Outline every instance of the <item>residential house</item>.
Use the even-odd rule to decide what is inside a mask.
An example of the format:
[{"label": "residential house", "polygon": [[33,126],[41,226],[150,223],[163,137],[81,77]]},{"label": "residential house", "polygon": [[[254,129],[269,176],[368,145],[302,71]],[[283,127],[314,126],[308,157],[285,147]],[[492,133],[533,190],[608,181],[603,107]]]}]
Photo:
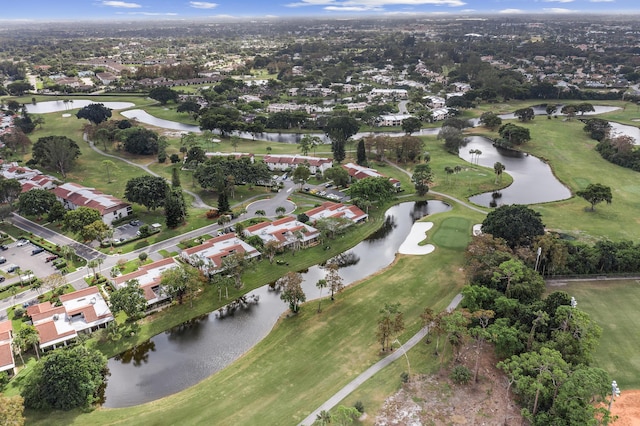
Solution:
[{"label": "residential house", "polygon": [[208,240],[197,246],[183,250],[180,256],[185,261],[194,266],[199,267],[206,275],[212,275],[220,271],[224,258],[237,253],[243,253],[246,258],[255,258],[260,256],[260,252],[252,246],[239,238],[235,233],[229,233]]},{"label": "residential house", "polygon": [[61,346],[66,346],[69,341],[76,338],[79,333],[90,333],[101,328],[105,328],[114,318],[106,302],[97,287],[94,286],[59,296],[62,306],[53,306],[50,301],[27,307],[27,313],[31,318],[39,336],[39,345],[41,349],[55,348]]},{"label": "residential house", "polygon": [[173,257],[170,257],[142,266],[136,271],[116,277],[112,281],[114,288],[119,289],[125,287],[129,281],[136,280],[138,284],[143,291],[143,294],[147,302],[147,308],[150,309],[157,307],[170,299],[170,296],[163,291],[160,284],[162,273],[165,271],[179,266]]},{"label": "residential house", "polygon": [[382,115],[378,117],[378,121],[377,122],[379,126],[401,126],[403,121],[408,118],[414,117],[410,114],[385,114],[387,115]]},{"label": "residential house", "polygon": [[12,348],[13,336],[12,322],[9,319],[4,321],[0,321],[0,372],[7,371],[9,375],[13,375],[15,368],[15,361]]},{"label": "residential house", "polygon": [[73,210],[82,206],[92,208],[98,210],[102,217],[103,222],[109,225],[115,220],[132,214],[132,208],[130,204],[110,195],[105,194],[93,188],[88,188],[75,183],[68,182],[53,189],[52,191],[68,210]]},{"label": "residential house", "polygon": [[311,226],[303,223],[297,220],[293,217],[286,217],[272,222],[264,222],[248,227],[244,231],[244,235],[249,236],[256,235],[262,239],[265,244],[273,240],[278,243],[280,247],[286,247],[298,243],[304,247],[310,246],[316,243],[320,235],[319,231]]},{"label": "residential house", "polygon": [[406,89],[372,89],[369,94],[369,99],[379,96],[385,99],[408,99],[408,93]]},{"label": "residential house", "polygon": [[[359,180],[368,177],[387,177],[374,169],[358,165],[354,163],[348,163],[341,166],[348,172],[352,179]],[[400,189],[400,181],[394,178],[389,178],[389,180],[393,185],[396,189]]]},{"label": "residential house", "polygon": [[111,73],[107,72],[101,72],[103,73],[98,73],[96,74],[96,78],[98,78],[103,85],[108,85],[117,80],[117,76]]},{"label": "residential house", "polygon": [[342,217],[348,219],[354,223],[358,223],[366,221],[368,217],[360,208],[354,205],[347,205],[340,203],[336,203],[329,201],[313,209],[306,211],[305,213],[309,218],[311,223],[315,223],[316,221],[321,219]]},{"label": "residential house", "polygon": [[308,167],[312,174],[321,173],[333,166],[333,160],[328,158],[317,157],[298,155],[264,155],[263,160],[271,171],[276,170],[282,171],[292,169],[294,169],[300,165],[304,164]]}]

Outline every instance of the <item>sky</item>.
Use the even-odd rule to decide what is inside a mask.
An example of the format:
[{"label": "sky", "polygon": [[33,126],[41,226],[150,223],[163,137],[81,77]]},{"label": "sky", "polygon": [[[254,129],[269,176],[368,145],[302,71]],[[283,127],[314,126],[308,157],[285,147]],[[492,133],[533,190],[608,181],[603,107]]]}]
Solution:
[{"label": "sky", "polygon": [[25,21],[33,20],[124,19],[130,20],[143,19],[170,19],[213,18],[226,19],[255,17],[280,18],[299,16],[335,17],[373,15],[408,15],[422,13],[451,15],[540,13],[549,14],[598,13],[621,14],[640,13],[640,1],[636,0],[227,0],[205,1],[168,0],[3,0],[0,5],[0,20]]}]

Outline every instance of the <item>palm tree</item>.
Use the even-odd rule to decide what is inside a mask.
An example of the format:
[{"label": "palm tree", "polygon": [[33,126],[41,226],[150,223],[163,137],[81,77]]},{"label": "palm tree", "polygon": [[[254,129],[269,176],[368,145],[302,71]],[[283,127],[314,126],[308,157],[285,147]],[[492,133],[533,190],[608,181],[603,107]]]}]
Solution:
[{"label": "palm tree", "polygon": [[321,311],[321,305],[322,297],[321,299],[322,291],[322,290],[328,286],[328,284],[326,280],[324,279],[320,279],[316,284],[316,286],[320,291],[319,303],[318,308],[318,313],[322,312]]},{"label": "palm tree", "polygon": [[98,263],[96,259],[92,259],[94,260],[90,260],[87,264],[87,267],[92,269],[92,271],[95,279],[96,278],[97,280],[96,268],[98,267]]},{"label": "palm tree", "polygon": [[71,259],[75,254],[75,250],[72,246],[68,245],[66,245],[61,247],[60,252],[61,256],[67,260],[71,260]]},{"label": "palm tree", "polygon": [[454,169],[452,167],[446,166],[444,169],[444,170],[446,173],[446,179],[447,183],[450,183],[450,176],[454,173]]},{"label": "palm tree", "polygon": [[499,182],[497,181],[501,181],[501,177],[503,172],[506,168],[501,162],[498,162],[494,163],[494,173],[496,174],[496,178],[495,183],[496,184]]},{"label": "palm tree", "polygon": [[13,339],[11,344],[13,352],[18,355],[19,355],[22,362],[22,365],[26,365],[25,364],[23,356],[23,349],[25,345],[24,341],[20,336],[16,335]]},{"label": "palm tree", "polygon": [[25,346],[32,345],[36,353],[38,361],[40,359],[38,347],[39,341],[39,335],[35,327],[31,325],[32,326],[24,326],[19,330],[18,334],[19,338],[23,341]]},{"label": "palm tree", "polygon": [[278,216],[283,216],[286,211],[285,207],[281,206],[278,206],[275,210],[275,211]]}]

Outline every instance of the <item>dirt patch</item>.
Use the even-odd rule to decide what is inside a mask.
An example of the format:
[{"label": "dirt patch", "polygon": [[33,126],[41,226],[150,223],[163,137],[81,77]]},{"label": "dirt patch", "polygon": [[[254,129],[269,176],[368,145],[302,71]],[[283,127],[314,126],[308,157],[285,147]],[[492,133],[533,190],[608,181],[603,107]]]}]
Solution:
[{"label": "dirt patch", "polygon": [[640,390],[622,390],[621,395],[614,400],[611,410],[612,415],[617,416],[617,420],[613,424],[616,426],[640,426]]},{"label": "dirt patch", "polygon": [[[454,384],[449,378],[450,369],[443,370],[439,374],[430,376],[424,375],[415,376],[398,392],[386,400],[376,418],[375,424],[379,426],[396,425],[501,425],[505,424],[514,425],[521,424],[520,408],[507,393],[507,377],[495,367],[497,361],[491,349],[486,344],[480,359],[479,378],[478,383],[465,385]],[[451,367],[462,364],[473,372],[475,365],[475,349],[469,345],[463,351],[458,365],[452,363]]]}]

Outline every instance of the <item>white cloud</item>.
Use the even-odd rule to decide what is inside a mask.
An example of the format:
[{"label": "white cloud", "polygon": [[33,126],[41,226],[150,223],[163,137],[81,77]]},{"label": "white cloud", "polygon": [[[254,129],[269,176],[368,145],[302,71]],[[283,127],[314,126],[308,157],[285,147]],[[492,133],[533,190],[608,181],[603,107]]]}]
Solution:
[{"label": "white cloud", "polygon": [[549,2],[566,3],[570,3],[574,1],[575,0],[542,0],[545,2]]},{"label": "white cloud", "polygon": [[155,12],[129,12],[126,14],[130,15],[134,15],[153,16],[178,16],[178,13],[173,13],[169,12],[165,13]]},{"label": "white cloud", "polygon": [[102,4],[104,6],[114,7],[121,8],[139,8],[143,7],[139,4],[135,3],[130,3],[122,1],[103,1]]},{"label": "white cloud", "polygon": [[595,3],[608,2],[606,3],[613,2],[615,1],[613,0],[590,0],[590,2]]},{"label": "white cloud", "polygon": [[323,10],[332,11],[354,12],[373,11],[382,11],[385,9],[375,7],[365,6],[328,6],[323,8],[325,9]]},{"label": "white cloud", "polygon": [[542,10],[545,12],[560,14],[573,13],[574,13],[577,11],[564,8],[543,8]]},{"label": "white cloud", "polygon": [[218,4],[216,3],[206,2],[194,1],[190,1],[189,5],[193,8],[200,9],[212,9],[218,6]]},{"label": "white cloud", "polygon": [[302,0],[297,2],[287,4],[284,6],[291,7],[316,6],[326,6],[325,10],[351,10],[355,11],[376,10],[381,10],[386,6],[422,6],[426,5],[458,7],[468,4],[462,0]]},{"label": "white cloud", "polygon": [[524,11],[520,9],[504,9],[502,10],[501,10],[497,13],[504,14],[519,14],[524,13]]}]

